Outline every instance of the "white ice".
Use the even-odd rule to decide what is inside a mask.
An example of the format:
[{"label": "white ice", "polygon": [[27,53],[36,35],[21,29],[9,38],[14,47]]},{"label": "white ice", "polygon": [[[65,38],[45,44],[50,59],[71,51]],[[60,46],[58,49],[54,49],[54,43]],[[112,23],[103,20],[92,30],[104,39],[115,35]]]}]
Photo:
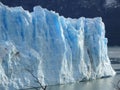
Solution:
[{"label": "white ice", "polygon": [[30,13],[30,12],[26,11],[20,7],[14,7],[10,8],[0,3],[0,89],[2,90],[6,89],[9,90],[24,89],[30,87],[40,87],[36,79],[43,85],[50,85],[63,84],[85,80],[95,79],[98,78],[115,75],[115,73],[111,66],[111,64],[108,56],[107,47],[107,38],[105,38],[105,28],[101,18],[99,17],[91,19],[82,17],[78,19],[65,18],[56,13],[52,11],[48,11],[47,9],[44,9],[39,6],[34,7],[34,11]]}]

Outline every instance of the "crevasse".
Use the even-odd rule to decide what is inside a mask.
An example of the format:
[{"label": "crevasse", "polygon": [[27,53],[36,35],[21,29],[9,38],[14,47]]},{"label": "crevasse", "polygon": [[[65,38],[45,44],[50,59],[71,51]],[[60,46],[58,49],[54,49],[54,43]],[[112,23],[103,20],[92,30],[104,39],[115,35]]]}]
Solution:
[{"label": "crevasse", "polygon": [[44,9],[39,6],[34,7],[34,11],[30,13],[20,7],[8,7],[0,3],[0,89],[6,89],[11,90],[18,89],[22,89],[30,87],[40,87],[36,79],[43,85],[50,85],[63,84],[80,81],[85,80],[94,79],[108,76],[112,76],[116,74],[115,73],[111,66],[111,64],[107,53],[107,38],[105,38],[105,28],[101,18],[99,17],[91,19],[82,17],[78,19],[65,18],[59,15],[52,11],[48,11],[47,9]]}]

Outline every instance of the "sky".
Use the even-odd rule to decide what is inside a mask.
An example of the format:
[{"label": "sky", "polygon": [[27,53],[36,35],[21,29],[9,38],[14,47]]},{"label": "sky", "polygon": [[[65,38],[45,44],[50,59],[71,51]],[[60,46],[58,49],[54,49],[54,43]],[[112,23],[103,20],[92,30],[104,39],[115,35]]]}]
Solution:
[{"label": "sky", "polygon": [[89,18],[98,17],[102,17],[106,27],[106,36],[108,39],[108,45],[111,46],[120,46],[120,0],[0,0],[0,2],[4,3],[6,5],[11,6],[9,7],[21,6],[25,9],[30,11],[31,13],[32,11],[34,6],[39,5],[43,7],[44,8],[48,8],[46,9],[51,10],[55,11],[61,15],[65,17],[78,18],[82,16]]}]

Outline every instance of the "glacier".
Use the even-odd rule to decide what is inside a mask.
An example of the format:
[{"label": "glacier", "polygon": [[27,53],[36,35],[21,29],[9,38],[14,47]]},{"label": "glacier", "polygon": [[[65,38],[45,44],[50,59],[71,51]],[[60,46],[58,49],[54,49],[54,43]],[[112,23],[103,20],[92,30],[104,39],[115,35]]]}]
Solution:
[{"label": "glacier", "polygon": [[33,12],[28,12],[30,11],[25,10],[21,7],[9,7],[4,5],[0,2],[0,90],[10,90],[23,89],[33,87],[40,87],[39,83],[43,86],[50,85],[63,84],[82,81],[85,80],[89,80],[109,76],[115,75],[115,72],[112,67],[108,55],[107,48],[107,44],[108,40],[105,36],[105,26],[103,22],[101,17],[91,18],[93,19],[83,17],[76,19],[66,18],[53,11],[50,11],[39,6],[35,6]]}]

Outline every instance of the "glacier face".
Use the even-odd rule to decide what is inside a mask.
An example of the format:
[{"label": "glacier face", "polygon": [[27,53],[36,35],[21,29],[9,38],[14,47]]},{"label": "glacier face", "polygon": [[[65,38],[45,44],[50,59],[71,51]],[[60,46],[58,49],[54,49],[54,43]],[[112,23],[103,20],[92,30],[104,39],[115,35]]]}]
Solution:
[{"label": "glacier face", "polygon": [[115,73],[111,66],[110,61],[107,54],[107,38],[105,38],[105,31],[104,24],[101,18],[95,18],[91,19],[82,17],[78,19],[65,18],[59,15],[52,11],[49,11],[38,6],[34,7],[34,11],[30,13],[30,12],[24,10],[20,7],[7,7],[0,3],[0,89],[7,89],[11,90],[18,89],[22,89],[30,87],[39,87],[38,81],[43,85],[52,85],[69,83],[84,80],[99,78],[107,76],[113,76]]}]

